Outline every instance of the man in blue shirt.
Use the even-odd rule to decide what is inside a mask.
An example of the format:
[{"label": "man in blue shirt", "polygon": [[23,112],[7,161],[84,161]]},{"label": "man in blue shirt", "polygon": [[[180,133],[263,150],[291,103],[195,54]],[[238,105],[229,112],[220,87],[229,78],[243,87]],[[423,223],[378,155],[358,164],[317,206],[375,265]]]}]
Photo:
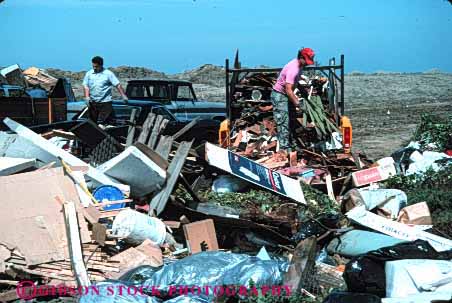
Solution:
[{"label": "man in blue shirt", "polygon": [[83,83],[85,93],[85,97],[88,104],[88,110],[89,118],[96,123],[99,122],[102,124],[111,124],[115,119],[112,104],[112,99],[111,90],[112,86],[116,87],[126,104],[128,100],[120,83],[116,76],[109,70],[103,68],[103,58],[98,56],[97,56],[92,59],[92,65],[93,69],[87,72],[84,78]]}]

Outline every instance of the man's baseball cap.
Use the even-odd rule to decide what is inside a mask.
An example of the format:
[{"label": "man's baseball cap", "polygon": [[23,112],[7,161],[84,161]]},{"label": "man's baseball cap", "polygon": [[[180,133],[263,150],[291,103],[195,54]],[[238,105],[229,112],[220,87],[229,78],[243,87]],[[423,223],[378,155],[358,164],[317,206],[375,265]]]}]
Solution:
[{"label": "man's baseball cap", "polygon": [[300,54],[304,59],[305,60],[307,65],[313,65],[314,63],[314,61],[313,60],[315,55],[314,51],[310,48],[303,48],[299,51],[300,53]]}]

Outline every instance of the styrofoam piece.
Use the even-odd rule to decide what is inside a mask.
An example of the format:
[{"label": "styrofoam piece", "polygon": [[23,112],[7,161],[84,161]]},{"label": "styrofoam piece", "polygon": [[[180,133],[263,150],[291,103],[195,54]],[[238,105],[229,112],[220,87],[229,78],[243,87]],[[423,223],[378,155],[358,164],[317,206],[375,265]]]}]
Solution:
[{"label": "styrofoam piece", "polygon": [[[89,178],[101,184],[116,186],[124,192],[128,193],[130,189],[128,185],[121,184],[113,180],[98,170],[66,151],[56,146],[26,127],[15,121],[9,118],[5,118],[3,121],[10,129],[16,133],[22,138],[26,140],[21,143],[28,146],[37,153],[36,156],[26,158],[35,158],[47,163],[52,161],[56,161],[59,156],[64,161],[71,166],[81,166],[88,167],[88,171],[86,174]],[[17,155],[13,156],[17,158]]]},{"label": "styrofoam piece", "polygon": [[385,263],[386,285],[386,296],[392,298],[401,298],[413,295],[417,295],[424,292],[447,292],[452,295],[452,262],[448,260],[411,259],[404,259],[406,260],[389,261]]},{"label": "styrofoam piece", "polygon": [[432,170],[437,171],[443,166],[434,162],[447,158],[452,158],[446,154],[437,152],[426,151],[422,153],[416,151],[411,154],[410,159],[413,163],[410,164],[405,174],[407,175],[418,174],[423,174],[429,169],[434,169]]},{"label": "styrofoam piece", "polygon": [[109,176],[131,186],[131,195],[136,196],[142,196],[157,190],[160,190],[165,181],[167,176],[167,172],[147,156],[134,146],[131,146],[117,156],[111,159],[97,168],[108,176]]},{"label": "styrofoam piece", "polygon": [[113,223],[112,230],[113,235],[124,238],[129,243],[138,245],[142,243],[144,240],[149,239],[160,245],[163,244],[166,236],[166,228],[164,223],[157,218],[148,216],[148,215],[129,209],[120,212],[115,218]]},{"label": "styrofoam piece", "polygon": [[[17,137],[17,134],[8,133],[6,132],[0,131],[0,156],[6,156],[5,154],[12,142],[14,142]],[[27,158],[29,157],[25,157],[23,158]]]},{"label": "styrofoam piece", "polygon": [[35,167],[36,164],[36,160],[34,159],[13,158],[7,157],[0,157],[0,176],[5,176],[13,174],[24,170],[30,168]]}]

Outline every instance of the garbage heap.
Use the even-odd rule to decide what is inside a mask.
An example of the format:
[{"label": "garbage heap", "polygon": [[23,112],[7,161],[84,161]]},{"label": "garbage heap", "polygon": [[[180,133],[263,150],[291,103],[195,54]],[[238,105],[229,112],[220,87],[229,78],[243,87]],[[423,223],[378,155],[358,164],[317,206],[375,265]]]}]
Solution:
[{"label": "garbage heap", "polygon": [[[424,302],[434,300],[449,300],[452,288],[452,243],[450,236],[435,229],[435,210],[429,200],[417,201],[402,190],[404,178],[413,178],[414,182],[425,182],[430,170],[435,174],[450,174],[450,145],[435,146],[439,151],[425,150],[429,143],[417,142],[363,169],[355,162],[351,173],[344,169],[344,177],[349,179],[342,195],[332,184],[331,175],[315,189],[306,182],[271,169],[252,159],[207,142],[203,153],[190,142],[177,142],[179,135],[161,136],[166,124],[164,118],[151,113],[142,126],[131,126],[127,139],[115,137],[88,120],[69,131],[57,129],[37,133],[9,118],[3,121],[11,131],[0,133],[0,191],[2,195],[0,246],[1,301],[72,296],[83,302],[257,302]],[[329,169],[338,166],[322,154],[301,154]],[[91,151],[88,159],[82,151],[89,147]],[[441,190],[450,192],[450,186],[442,185]],[[450,184],[450,178],[445,178],[444,184]]]}]

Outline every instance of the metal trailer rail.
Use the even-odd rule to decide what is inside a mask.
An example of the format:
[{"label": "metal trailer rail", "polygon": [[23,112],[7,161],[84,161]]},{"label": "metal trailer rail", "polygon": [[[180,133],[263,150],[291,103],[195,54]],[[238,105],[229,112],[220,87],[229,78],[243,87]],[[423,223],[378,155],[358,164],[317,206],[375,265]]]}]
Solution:
[{"label": "metal trailer rail", "polygon": [[[329,99],[329,110],[335,113],[336,124],[340,125],[340,117],[344,115],[344,55],[341,55],[340,60],[340,64],[336,66],[336,61],[334,57],[329,60],[329,65],[323,66],[307,66],[303,68],[303,71],[320,71],[324,76],[328,78],[329,82],[328,101]],[[229,59],[225,59],[226,84],[226,94],[227,118],[231,121],[232,117],[231,108],[232,97],[235,92],[235,85],[250,73],[269,72],[279,73],[283,68],[241,68],[241,63],[240,63],[237,50],[234,62],[234,67],[230,69]]]}]

